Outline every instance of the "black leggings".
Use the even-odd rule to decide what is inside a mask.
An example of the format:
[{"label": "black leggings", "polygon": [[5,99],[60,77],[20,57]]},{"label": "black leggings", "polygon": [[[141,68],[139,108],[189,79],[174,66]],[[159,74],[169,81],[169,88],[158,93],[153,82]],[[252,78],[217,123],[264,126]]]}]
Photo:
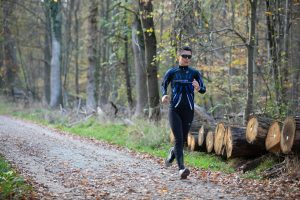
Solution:
[{"label": "black leggings", "polygon": [[170,126],[174,135],[175,140],[174,153],[173,159],[175,159],[176,158],[179,169],[184,169],[183,149],[184,145],[187,141],[187,136],[192,123],[194,114],[194,110],[191,110],[189,106],[187,106],[183,108],[170,108],[169,111],[169,120]]}]

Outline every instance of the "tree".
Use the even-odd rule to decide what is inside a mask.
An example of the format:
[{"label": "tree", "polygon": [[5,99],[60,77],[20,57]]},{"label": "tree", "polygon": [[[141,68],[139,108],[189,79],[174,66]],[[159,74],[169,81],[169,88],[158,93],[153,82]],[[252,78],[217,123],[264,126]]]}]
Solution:
[{"label": "tree", "polygon": [[96,64],[97,49],[97,45],[96,47],[97,41],[97,18],[98,8],[97,1],[95,0],[91,0],[89,6],[89,20],[88,29],[89,33],[88,50],[88,61],[89,65],[88,70],[88,75],[87,94],[87,98],[86,105],[88,110],[93,111],[91,110],[96,110],[97,102],[96,84],[95,81],[96,72],[96,68],[97,62]]},{"label": "tree", "polygon": [[51,86],[50,81],[51,67],[50,62],[51,64],[51,19],[50,6],[50,2],[49,0],[45,0],[43,5],[44,7],[45,22],[44,39],[44,44],[43,48],[44,58],[44,95],[45,101],[49,104],[50,104],[51,94]]},{"label": "tree", "polygon": [[3,66],[1,70],[1,77],[3,77],[4,87],[11,96],[14,97],[14,90],[16,86],[17,74],[18,70],[15,46],[15,42],[12,36],[9,24],[9,22],[15,6],[15,0],[11,0],[13,1],[2,1],[3,17],[3,31],[2,29],[3,35]]},{"label": "tree", "polygon": [[144,109],[146,108],[147,104],[148,97],[147,96],[147,80],[146,76],[145,59],[145,49],[144,40],[142,32],[141,22],[138,15],[135,15],[134,20],[132,26],[132,44],[134,60],[136,76],[136,89],[137,93],[136,100],[136,105],[135,116],[139,117],[140,116],[144,116]]},{"label": "tree", "polygon": [[51,86],[51,90],[50,107],[54,108],[60,105],[62,105],[62,98],[61,77],[61,34],[62,15],[61,10],[62,4],[60,0],[54,1],[55,0],[50,0],[51,19],[52,41],[52,47],[51,68],[51,76],[50,80]]},{"label": "tree", "polygon": [[157,69],[156,60],[155,62],[156,54],[156,44],[157,46],[156,40],[153,17],[153,9],[152,0],[139,0],[139,4],[140,16],[145,44],[145,58],[146,62],[147,80],[148,93],[149,113],[149,119],[156,121],[160,118],[159,95],[158,88]]},{"label": "tree", "polygon": [[256,16],[257,0],[249,0],[251,9],[250,25],[250,29],[248,43],[247,48],[248,52],[247,65],[248,72],[247,76],[248,78],[247,97],[247,102],[245,112],[245,117],[247,120],[249,116],[253,111],[253,95],[254,91],[253,84],[253,70],[255,63],[254,51],[256,30]]}]

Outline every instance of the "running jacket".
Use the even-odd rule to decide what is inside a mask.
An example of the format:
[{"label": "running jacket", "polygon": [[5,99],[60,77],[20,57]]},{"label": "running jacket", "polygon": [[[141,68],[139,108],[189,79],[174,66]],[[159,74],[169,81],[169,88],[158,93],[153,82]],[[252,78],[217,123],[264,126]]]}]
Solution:
[{"label": "running jacket", "polygon": [[206,92],[206,88],[201,77],[201,76],[200,72],[190,67],[186,66],[178,66],[173,68],[172,68],[167,71],[162,82],[161,87],[162,95],[167,95],[167,88],[170,82],[171,82],[171,88],[172,90],[170,102],[170,107],[172,108],[176,108],[181,105],[188,105],[192,111],[194,108],[194,88],[192,85],[192,81],[195,79],[199,84],[200,88],[199,93],[204,93]]}]

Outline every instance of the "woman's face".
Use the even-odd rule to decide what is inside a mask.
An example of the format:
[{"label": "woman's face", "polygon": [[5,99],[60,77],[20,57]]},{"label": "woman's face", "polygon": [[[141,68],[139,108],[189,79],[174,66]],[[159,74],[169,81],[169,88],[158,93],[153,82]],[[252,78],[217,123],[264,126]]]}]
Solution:
[{"label": "woman's face", "polygon": [[179,66],[189,66],[189,65],[191,61],[192,53],[193,52],[184,50],[182,51],[181,52],[179,56],[178,54],[178,60]]}]

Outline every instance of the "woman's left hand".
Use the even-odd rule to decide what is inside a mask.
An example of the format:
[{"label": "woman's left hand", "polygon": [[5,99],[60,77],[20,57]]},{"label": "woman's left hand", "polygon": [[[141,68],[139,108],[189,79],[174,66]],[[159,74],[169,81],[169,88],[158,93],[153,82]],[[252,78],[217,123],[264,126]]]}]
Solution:
[{"label": "woman's left hand", "polygon": [[192,83],[192,85],[193,85],[195,90],[198,91],[200,90],[200,87],[198,82],[194,79]]}]

